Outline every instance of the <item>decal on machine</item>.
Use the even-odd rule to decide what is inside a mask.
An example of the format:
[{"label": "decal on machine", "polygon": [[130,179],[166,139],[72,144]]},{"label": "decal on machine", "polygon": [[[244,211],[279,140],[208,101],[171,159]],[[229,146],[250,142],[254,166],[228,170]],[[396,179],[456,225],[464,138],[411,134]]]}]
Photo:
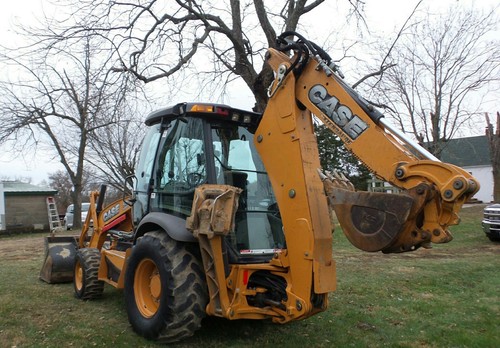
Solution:
[{"label": "decal on machine", "polygon": [[349,107],[340,103],[338,99],[334,96],[329,96],[327,89],[323,86],[318,84],[312,87],[309,91],[309,100],[316,106],[344,132],[353,140],[354,140],[366,130],[369,126],[358,116],[353,114]]},{"label": "decal on machine", "polygon": [[117,204],[111,208],[106,212],[104,214],[103,219],[105,223],[117,215],[120,211],[120,204]]}]

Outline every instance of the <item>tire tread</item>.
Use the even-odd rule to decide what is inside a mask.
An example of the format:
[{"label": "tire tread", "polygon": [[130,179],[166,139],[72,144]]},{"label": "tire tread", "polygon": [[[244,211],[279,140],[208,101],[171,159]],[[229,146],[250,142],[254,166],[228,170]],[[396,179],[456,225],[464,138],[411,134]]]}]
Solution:
[{"label": "tire tread", "polygon": [[158,332],[156,337],[149,337],[155,340],[164,343],[170,343],[182,340],[193,335],[195,331],[201,327],[201,321],[206,316],[205,308],[208,298],[204,274],[200,271],[202,267],[198,258],[190,252],[188,247],[184,243],[173,240],[163,231],[153,231],[145,234],[137,244],[147,243],[149,245],[160,246],[158,249],[163,265],[160,266],[168,272],[168,279],[165,283],[169,284],[168,288],[163,290],[167,291],[167,306],[166,311],[167,315],[163,315],[163,322],[162,329]]},{"label": "tire tread", "polygon": [[101,297],[104,289],[104,282],[98,280],[98,272],[101,259],[101,255],[99,250],[95,248],[83,248],[78,250],[80,261],[83,271],[84,277],[81,291],[77,291],[75,287],[75,296],[83,300],[93,300]]}]

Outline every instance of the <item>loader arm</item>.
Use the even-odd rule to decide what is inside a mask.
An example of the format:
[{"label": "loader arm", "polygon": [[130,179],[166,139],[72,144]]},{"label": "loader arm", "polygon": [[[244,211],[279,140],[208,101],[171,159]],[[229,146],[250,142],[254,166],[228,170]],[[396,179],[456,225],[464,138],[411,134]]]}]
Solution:
[{"label": "loader arm", "polygon": [[[318,181],[323,180],[330,205],[334,209],[344,233],[355,246],[366,251],[400,252],[414,250],[423,245],[447,242],[452,239],[447,227],[459,223],[458,213],[462,206],[479,188],[478,182],[468,173],[459,167],[441,162],[422,148],[388,125],[381,114],[352,90],[335,71],[335,67],[327,55],[315,45],[300,38],[296,42],[286,41],[286,47],[281,50],[269,49],[266,62],[274,69],[276,77],[270,88],[270,99],[257,134],[257,145],[274,187],[277,191],[288,191],[277,195],[286,230],[287,221],[295,220],[295,207],[299,200],[312,215],[306,219],[314,236],[314,253],[318,259],[326,257],[324,247],[325,203],[318,191]],[[312,114],[319,118],[328,128],[340,138],[349,150],[380,178],[403,190],[401,195],[379,193],[357,192],[347,189],[332,177],[317,173],[319,157],[312,126]],[[297,195],[294,180],[302,180],[304,192]],[[286,33],[280,37],[283,42],[296,33]],[[283,51],[294,51],[293,57]]]}]

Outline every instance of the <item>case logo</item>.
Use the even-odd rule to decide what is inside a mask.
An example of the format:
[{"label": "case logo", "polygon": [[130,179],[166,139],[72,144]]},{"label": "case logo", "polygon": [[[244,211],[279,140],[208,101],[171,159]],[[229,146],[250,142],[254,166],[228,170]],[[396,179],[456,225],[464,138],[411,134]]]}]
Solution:
[{"label": "case logo", "polygon": [[340,103],[338,99],[334,96],[330,96],[326,88],[322,85],[317,84],[311,88],[308,95],[311,102],[317,107],[353,140],[354,140],[368,128],[368,125],[358,116],[353,114],[349,107]]},{"label": "case logo", "polygon": [[103,218],[104,222],[106,222],[108,221],[117,215],[120,211],[120,204],[116,204],[116,205],[109,209],[109,210],[105,212]]}]

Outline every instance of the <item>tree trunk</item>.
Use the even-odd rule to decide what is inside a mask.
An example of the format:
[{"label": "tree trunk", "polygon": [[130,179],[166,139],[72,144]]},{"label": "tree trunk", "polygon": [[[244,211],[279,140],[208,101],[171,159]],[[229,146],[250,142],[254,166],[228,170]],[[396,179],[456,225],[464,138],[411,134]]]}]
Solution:
[{"label": "tree trunk", "polygon": [[264,112],[267,105],[268,99],[268,89],[274,77],[271,67],[269,65],[265,64],[262,70],[257,77],[254,83],[252,90],[256,100],[256,103],[253,109],[254,112]]},{"label": "tree trunk", "polygon": [[82,186],[80,185],[74,185],[74,190],[72,193],[73,202],[74,206],[73,219],[73,224],[72,228],[75,229],[80,229],[82,226],[81,220],[82,212],[81,205],[82,207]]},{"label": "tree trunk", "polygon": [[493,178],[494,187],[493,188],[493,198],[495,202],[500,202],[500,112],[497,112],[496,129],[495,131],[493,124],[490,121],[488,114],[486,112],[485,116],[487,124],[486,131],[486,136],[488,139],[490,150]]},{"label": "tree trunk", "polygon": [[500,173],[498,169],[498,167],[496,171],[494,167],[493,174],[494,183],[493,194],[494,202],[500,202]]}]

